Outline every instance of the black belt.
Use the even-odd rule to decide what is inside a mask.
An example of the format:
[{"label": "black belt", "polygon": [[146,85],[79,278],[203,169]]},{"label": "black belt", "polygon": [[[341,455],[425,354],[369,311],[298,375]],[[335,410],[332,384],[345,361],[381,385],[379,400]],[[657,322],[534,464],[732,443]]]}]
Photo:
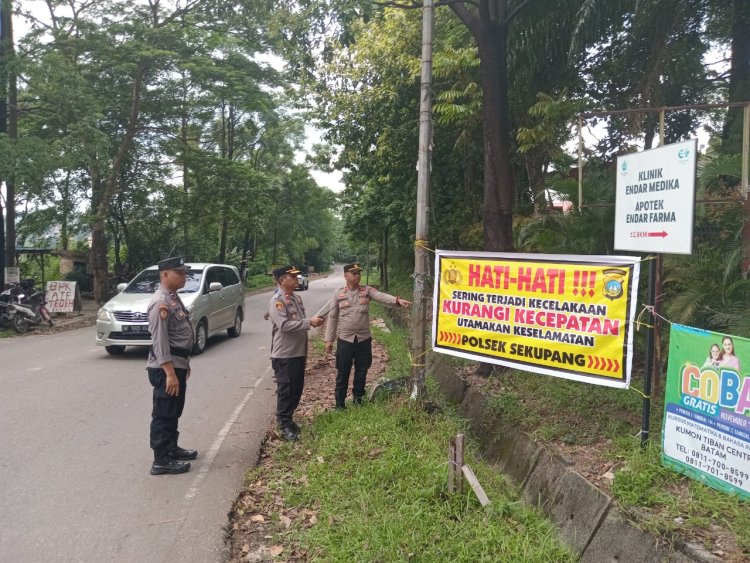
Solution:
[{"label": "black belt", "polygon": [[189,349],[177,347],[170,347],[170,352],[172,355],[184,358],[189,358],[191,350]]}]

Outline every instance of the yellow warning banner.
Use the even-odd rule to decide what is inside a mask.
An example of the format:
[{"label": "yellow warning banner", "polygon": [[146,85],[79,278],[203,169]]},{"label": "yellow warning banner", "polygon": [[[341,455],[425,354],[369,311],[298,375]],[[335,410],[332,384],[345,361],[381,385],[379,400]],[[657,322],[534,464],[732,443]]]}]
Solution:
[{"label": "yellow warning banner", "polygon": [[633,328],[640,263],[637,257],[482,253],[438,251],[436,255],[432,345],[435,351],[544,374],[614,387],[628,387],[631,373]]}]

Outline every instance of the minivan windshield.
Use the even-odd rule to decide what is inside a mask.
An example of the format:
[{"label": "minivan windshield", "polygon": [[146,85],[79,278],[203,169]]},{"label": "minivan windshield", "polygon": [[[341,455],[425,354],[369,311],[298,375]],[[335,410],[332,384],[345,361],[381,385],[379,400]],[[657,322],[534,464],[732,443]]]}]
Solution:
[{"label": "minivan windshield", "polygon": [[[159,270],[144,270],[135,278],[131,281],[125,289],[123,293],[154,293],[159,285]],[[181,294],[197,292],[200,288],[203,271],[190,269],[186,273],[186,285],[177,292]]]}]

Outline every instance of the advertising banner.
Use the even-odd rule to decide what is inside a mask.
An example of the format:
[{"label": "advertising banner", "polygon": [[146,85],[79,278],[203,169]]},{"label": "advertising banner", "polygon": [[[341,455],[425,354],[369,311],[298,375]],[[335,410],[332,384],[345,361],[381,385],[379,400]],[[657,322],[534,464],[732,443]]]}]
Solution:
[{"label": "advertising banner", "polygon": [[559,377],[613,387],[629,387],[632,362],[632,322],[635,312],[640,263],[637,257],[485,253],[438,251],[436,255],[432,337],[432,346],[435,351],[461,357]]},{"label": "advertising banner", "polygon": [[662,443],[662,459],[664,464],[717,489],[750,499],[750,368],[750,340],[680,325],[671,324]]}]

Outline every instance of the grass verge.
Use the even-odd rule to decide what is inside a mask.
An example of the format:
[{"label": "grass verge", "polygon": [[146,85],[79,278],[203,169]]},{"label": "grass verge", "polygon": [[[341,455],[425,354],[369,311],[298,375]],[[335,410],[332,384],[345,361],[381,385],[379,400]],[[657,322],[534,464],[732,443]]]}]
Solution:
[{"label": "grass verge", "polygon": [[[447,448],[450,437],[463,430],[462,421],[446,412],[428,413],[401,397],[318,414],[300,443],[269,442],[261,465],[247,473],[248,493],[235,507],[235,514],[249,522],[273,523],[255,536],[255,543],[276,544],[262,551],[247,543],[242,554],[271,553],[293,559],[329,561],[504,561],[565,562],[577,559],[558,539],[555,529],[538,511],[520,503],[518,493],[498,472],[472,456],[475,446],[468,440],[465,461],[472,467],[492,503],[484,510],[468,486],[462,495],[447,494]],[[375,337],[388,348],[390,377],[408,375],[410,363],[404,330],[389,322],[390,332],[374,329]],[[320,354],[319,347],[313,343],[313,354]]]},{"label": "grass verge", "polygon": [[[307,553],[311,559],[335,561],[574,561],[575,557],[557,540],[553,527],[536,512],[518,502],[516,492],[497,473],[472,459],[468,460],[491,500],[490,510],[483,511],[471,492],[450,497],[446,493],[448,439],[461,429],[456,420],[444,415],[430,415],[400,400],[392,402],[379,402],[341,412],[325,412],[315,420],[312,440],[300,446],[285,445],[278,453],[288,476],[269,483],[269,490],[285,499],[285,504],[316,515],[315,525],[304,522],[292,527],[287,537],[297,550]],[[251,482],[268,478],[262,468],[249,475]]]},{"label": "grass verge", "polygon": [[[660,459],[663,404],[659,399],[653,399],[651,409],[651,445],[645,450],[641,449],[638,434],[641,424],[641,396],[631,390],[619,390],[517,371],[509,371],[478,384],[487,398],[487,415],[496,414],[555,449],[562,448],[566,455],[574,451],[584,459],[587,455],[602,466],[614,467],[614,479],[606,487],[625,510],[631,514],[639,527],[668,538],[677,536],[699,541],[707,548],[719,554],[736,553],[726,560],[747,560],[750,555],[750,504],[734,496],[713,489],[663,466]],[[577,463],[576,470],[583,471]]]}]

